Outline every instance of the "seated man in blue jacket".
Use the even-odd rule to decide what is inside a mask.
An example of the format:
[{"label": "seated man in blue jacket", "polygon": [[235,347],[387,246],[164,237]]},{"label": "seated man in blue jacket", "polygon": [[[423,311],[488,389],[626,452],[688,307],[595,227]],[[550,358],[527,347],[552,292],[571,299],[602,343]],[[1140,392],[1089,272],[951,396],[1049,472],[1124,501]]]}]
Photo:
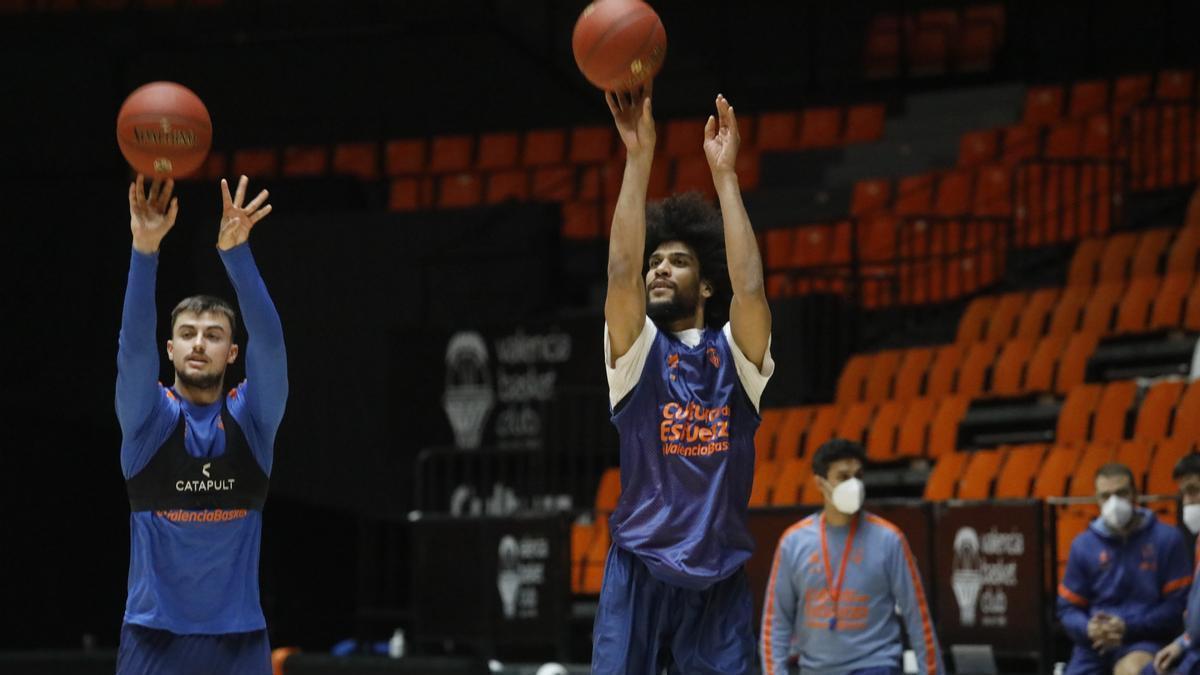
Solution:
[{"label": "seated man in blue jacket", "polygon": [[[1155,656],[1154,665],[1158,673],[1174,673],[1178,675],[1200,675],[1200,586],[1194,578],[1188,597],[1185,618],[1185,631],[1180,637],[1163,649]],[[1190,453],[1179,460],[1173,471],[1173,477],[1179,488],[1182,504],[1182,520],[1192,534],[1200,533],[1200,453]],[[1198,539],[1195,560],[1200,562],[1200,539]],[[1200,573],[1200,563],[1195,573]]]},{"label": "seated man in blue jacket", "polygon": [[1058,617],[1075,645],[1065,673],[1071,675],[1154,673],[1152,660],[1161,647],[1179,635],[1185,601],[1192,580],[1186,545],[1179,530],[1160,522],[1149,509],[1135,507],[1137,492],[1131,471],[1124,464],[1110,463],[1100,468],[1095,477],[1096,497],[1102,513],[1072,544],[1064,577],[1058,588]]}]

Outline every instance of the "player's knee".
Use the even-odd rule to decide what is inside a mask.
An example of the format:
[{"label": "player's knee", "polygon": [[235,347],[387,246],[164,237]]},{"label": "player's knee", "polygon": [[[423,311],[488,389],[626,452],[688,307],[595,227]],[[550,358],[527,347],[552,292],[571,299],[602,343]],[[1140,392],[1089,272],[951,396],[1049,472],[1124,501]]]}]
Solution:
[{"label": "player's knee", "polygon": [[1152,662],[1154,656],[1148,652],[1136,651],[1128,654],[1117,662],[1114,668],[1114,675],[1141,675],[1148,666],[1150,667],[1150,672],[1153,672]]}]

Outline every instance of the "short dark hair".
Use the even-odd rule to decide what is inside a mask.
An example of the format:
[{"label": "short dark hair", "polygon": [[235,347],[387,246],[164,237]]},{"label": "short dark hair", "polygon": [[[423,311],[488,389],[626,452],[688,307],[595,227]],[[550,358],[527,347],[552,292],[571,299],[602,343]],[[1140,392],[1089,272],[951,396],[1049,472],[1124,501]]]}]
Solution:
[{"label": "short dark hair", "polygon": [[219,313],[224,315],[228,318],[230,325],[230,335],[231,341],[236,333],[237,327],[237,319],[235,310],[230,303],[218,297],[207,295],[196,295],[182,299],[171,312],[171,329],[172,335],[178,316],[184,312],[190,312],[199,315],[205,313]]},{"label": "short dark hair", "polygon": [[728,270],[723,223],[720,211],[700,193],[692,191],[674,195],[648,205],[646,218],[645,260],[665,241],[682,241],[694,251],[699,265],[699,277],[711,286],[713,293],[705,302],[704,316],[706,327],[719,329],[727,322],[732,293]]},{"label": "short dark hair", "polygon": [[835,438],[822,444],[813,455],[812,462],[813,473],[824,478],[828,478],[828,472],[832,464],[838,461],[849,459],[856,459],[866,465],[866,452],[861,444],[847,439]]},{"label": "short dark hair", "polygon": [[1173,469],[1172,478],[1177,481],[1182,478],[1189,475],[1200,475],[1200,453],[1192,452],[1180,458]]},{"label": "short dark hair", "polygon": [[1111,462],[1103,465],[1098,469],[1095,475],[1095,480],[1102,477],[1113,478],[1111,477],[1123,476],[1127,477],[1133,490],[1137,493],[1137,485],[1133,474],[1129,467],[1122,463],[1116,462]]}]

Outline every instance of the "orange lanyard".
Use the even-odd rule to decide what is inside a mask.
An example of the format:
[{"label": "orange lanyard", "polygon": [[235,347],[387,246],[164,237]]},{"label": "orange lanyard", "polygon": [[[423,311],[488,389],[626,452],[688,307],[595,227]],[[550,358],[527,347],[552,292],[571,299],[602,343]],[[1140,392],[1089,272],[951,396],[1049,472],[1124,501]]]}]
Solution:
[{"label": "orange lanyard", "polygon": [[835,588],[827,546],[825,514],[821,515],[821,545],[826,583],[832,603],[833,614],[829,622],[830,631],[836,631],[839,600],[843,586],[847,563],[851,556],[854,539],[859,519],[857,516],[852,519],[843,554],[840,562],[838,575]]}]

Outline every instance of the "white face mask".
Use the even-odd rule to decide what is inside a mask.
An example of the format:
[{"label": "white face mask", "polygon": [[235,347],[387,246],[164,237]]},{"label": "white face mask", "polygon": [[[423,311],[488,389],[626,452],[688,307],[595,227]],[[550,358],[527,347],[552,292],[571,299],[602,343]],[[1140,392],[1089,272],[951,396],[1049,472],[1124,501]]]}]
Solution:
[{"label": "white face mask", "polygon": [[1127,500],[1114,495],[1104,502],[1101,512],[1103,518],[1110,528],[1116,530],[1123,530],[1129,522],[1133,513],[1132,504]]},{"label": "white face mask", "polygon": [[1200,533],[1200,504],[1188,504],[1183,506],[1183,520],[1185,525],[1191,533],[1195,534]]},{"label": "white face mask", "polygon": [[865,486],[859,478],[851,478],[840,483],[832,491],[832,501],[837,510],[847,515],[852,515],[858,512],[862,506],[865,496]]}]

